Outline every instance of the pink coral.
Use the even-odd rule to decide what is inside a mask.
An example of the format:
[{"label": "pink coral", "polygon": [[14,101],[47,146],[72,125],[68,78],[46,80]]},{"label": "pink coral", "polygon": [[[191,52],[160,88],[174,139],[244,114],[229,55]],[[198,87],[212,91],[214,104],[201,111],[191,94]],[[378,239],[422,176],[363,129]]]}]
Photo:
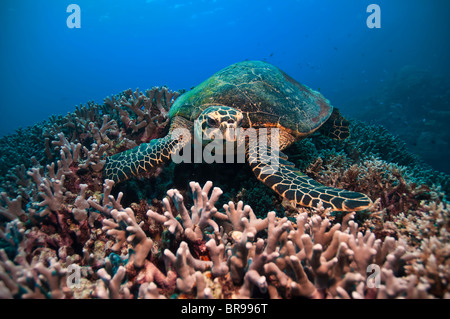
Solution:
[{"label": "pink coral", "polygon": [[[124,150],[161,135],[168,124],[168,111],[179,94],[164,88],[155,88],[144,92],[128,90],[121,95],[106,100],[103,106],[91,103],[64,117],[54,118],[44,133],[45,160],[32,158],[30,167],[20,165],[11,171],[0,200],[0,239],[5,250],[0,250],[0,298],[167,298],[175,295],[184,298],[245,298],[260,297],[283,298],[444,298],[450,296],[449,240],[450,228],[448,203],[439,188],[416,185],[408,179],[402,167],[372,157],[357,165],[347,165],[346,159],[338,155],[330,157],[328,161],[318,160],[307,168],[307,173],[324,184],[368,193],[376,203],[368,212],[339,215],[320,205],[315,209],[289,207],[287,217],[279,218],[272,212],[254,210],[243,202],[228,201],[223,207],[218,207],[223,191],[209,182],[202,186],[195,182],[189,182],[187,194],[181,190],[169,189],[163,200],[140,198],[138,203],[132,203],[123,188],[113,189],[114,183],[101,177],[105,156]],[[78,289],[67,284],[71,269],[78,269],[81,277]]]}]

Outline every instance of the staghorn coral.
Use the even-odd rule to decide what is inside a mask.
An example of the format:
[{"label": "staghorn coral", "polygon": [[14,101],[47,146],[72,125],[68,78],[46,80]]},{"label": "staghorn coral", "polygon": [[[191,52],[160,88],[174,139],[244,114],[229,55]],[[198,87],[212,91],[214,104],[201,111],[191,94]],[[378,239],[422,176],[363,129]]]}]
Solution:
[{"label": "staghorn coral", "polygon": [[207,182],[202,189],[198,183],[191,182],[190,187],[194,197],[194,204],[191,208],[191,214],[189,214],[184,204],[183,196],[175,189],[168,190],[167,194],[172,200],[177,211],[180,215],[182,222],[180,223],[175,217],[167,199],[163,199],[163,203],[166,209],[163,217],[150,210],[147,213],[148,216],[169,227],[169,232],[179,237],[182,237],[194,243],[203,240],[203,230],[210,225],[217,237],[219,233],[219,228],[217,224],[212,218],[213,216],[220,219],[227,218],[222,214],[217,212],[217,209],[213,206],[222,193],[221,189],[217,188],[213,189],[211,196],[207,199],[207,195],[212,187],[212,182]]},{"label": "staghorn coral", "polygon": [[[371,231],[359,232],[353,218],[345,218],[345,226],[306,211],[298,213],[295,224],[286,218],[278,218],[271,211],[264,220],[257,218],[250,208],[242,203],[224,205],[224,213],[218,212],[214,206],[222,192],[219,188],[212,189],[212,183],[207,183],[202,189],[198,183],[190,183],[194,203],[189,211],[179,192],[173,189],[168,191],[168,198],[163,201],[166,212],[161,215],[149,209],[148,216],[160,223],[173,235],[170,240],[175,243],[176,251],[161,247],[165,252],[157,257],[152,253],[153,240],[143,231],[144,220],[139,225],[131,208],[112,209],[103,219],[104,231],[108,237],[102,237],[107,244],[109,235],[119,241],[115,251],[121,254],[124,250],[117,248],[131,245],[133,251],[131,255],[124,255],[127,261],[114,272],[107,271],[107,263],[88,266],[100,269],[89,276],[95,281],[97,277],[101,278],[91,296],[98,298],[133,298],[168,297],[167,293],[177,292],[191,297],[208,298],[215,296],[246,298],[259,295],[275,298],[288,298],[298,296],[310,298],[366,298],[381,297],[385,298],[429,296],[427,290],[414,284],[419,276],[423,279],[424,269],[428,269],[430,278],[436,278],[436,267],[432,266],[429,260],[427,267],[422,267],[416,262],[426,250],[427,240],[418,250],[406,251],[412,247],[391,237],[377,240]],[[376,264],[381,270],[380,289],[375,291],[366,282],[368,265]],[[2,255],[8,266],[32,268],[44,275],[52,286],[61,283],[45,272],[41,262],[38,267],[17,263]],[[206,248],[205,260],[195,258],[190,251],[196,251],[199,241],[203,241]],[[11,286],[13,273],[11,269],[2,276],[3,288]],[[48,292],[46,297],[64,297],[56,287]],[[24,296],[39,297],[37,290],[28,284],[25,288],[31,291]],[[209,275],[229,290],[222,291],[211,281],[206,281]],[[442,215],[445,207],[431,207],[423,205],[421,209],[436,210]],[[105,193],[110,199],[115,197],[108,194],[111,184],[105,183]],[[163,269],[157,258],[165,260]],[[437,275],[442,278],[445,267]],[[431,280],[426,287],[434,287]],[[67,290],[62,283],[59,288]],[[215,216],[221,217],[214,221]],[[322,214],[327,214],[322,208]]]},{"label": "staghorn coral", "polygon": [[421,200],[435,196],[431,194],[432,190],[427,186],[423,184],[419,185],[411,180],[405,171],[405,168],[376,158],[367,159],[361,164],[348,165],[345,154],[340,153],[330,156],[325,163],[320,157],[306,169],[306,172],[323,183],[335,187],[342,188],[364,192],[374,199],[380,198],[381,209],[385,209],[387,214],[391,216],[401,212],[405,212],[417,206]]},{"label": "staghorn coral", "polygon": [[5,206],[0,206],[0,215],[4,217],[9,220],[13,220],[17,218],[19,219],[23,218],[26,214],[24,210],[22,208],[22,196],[19,195],[18,197],[12,200],[9,199],[6,192],[2,192],[0,195],[5,203]]},{"label": "staghorn coral", "polygon": [[311,139],[307,139],[299,141],[285,151],[291,161],[300,168],[305,170],[320,158],[325,164],[329,160],[333,161],[334,156],[340,158],[339,163],[347,167],[354,165],[362,166],[365,161],[380,160],[387,163],[401,168],[404,174],[413,182],[419,185],[424,184],[429,186],[440,185],[443,191],[447,193],[450,189],[450,179],[448,175],[438,171],[434,170],[419,157],[409,151],[404,141],[392,134],[385,128],[379,125],[370,125],[354,119],[349,119],[351,135],[348,139],[341,141],[326,138],[319,134],[314,135]]},{"label": "staghorn coral", "polygon": [[146,235],[139,224],[137,224],[135,216],[131,208],[126,208],[125,210],[119,211],[117,209],[113,209],[110,214],[114,219],[104,219],[103,222],[104,227],[101,229],[109,235],[114,235],[118,240],[117,247],[119,247],[126,241],[133,244],[134,251],[133,262],[135,267],[139,268],[143,266],[145,259],[151,250],[154,242],[149,238]]},{"label": "staghorn coral", "polygon": [[[117,111],[120,115],[120,119],[127,129],[130,129],[132,133],[137,133],[143,131],[140,138],[140,142],[147,142],[152,139],[160,136],[162,130],[167,126],[169,120],[168,115],[171,106],[179,95],[178,92],[171,91],[165,87],[155,87],[150,90],[146,90],[145,93],[141,92],[137,88],[134,92],[130,89],[125,91],[120,95],[105,98],[105,104]],[[132,116],[128,111],[132,111]]]},{"label": "staghorn coral", "polygon": [[[328,185],[367,192],[376,203],[369,211],[342,215],[323,208],[309,209],[284,206],[282,210],[277,199],[248,182],[244,170],[229,175],[216,167],[203,174],[207,177],[220,180],[220,188],[206,184],[177,182],[176,188],[169,179],[178,179],[181,171],[173,170],[173,176],[137,181],[115,187],[111,181],[101,179],[103,157],[128,148],[163,133],[166,113],[174,99],[159,89],[154,91],[150,106],[150,92],[129,92],[115,97],[115,106],[89,103],[64,117],[57,117],[4,139],[6,159],[14,158],[1,169],[8,167],[8,174],[1,177],[0,220],[0,297],[7,298],[295,298],[449,298],[449,214],[444,177],[421,167],[415,159],[411,165],[397,165],[412,158],[394,145],[386,132],[355,122],[353,139],[340,144],[317,136],[293,147],[289,159],[300,163],[307,173]],[[73,269],[78,269],[81,279],[76,285],[69,283]],[[156,187],[170,189],[162,200],[155,198]],[[120,117],[128,112],[129,126]],[[375,131],[377,138],[363,143]],[[373,271],[380,275],[373,280],[368,277]],[[300,155],[299,145],[308,151]],[[146,117],[139,118],[139,112],[146,112]],[[151,114],[154,123],[147,122]]]},{"label": "staghorn coral", "polygon": [[[295,296],[312,297],[330,297],[343,298],[352,295],[359,297],[370,292],[370,288],[364,287],[367,266],[376,261],[382,270],[381,282],[383,287],[389,286],[389,290],[381,289],[377,297],[424,296],[423,291],[414,291],[414,276],[398,279],[393,275],[393,268],[397,273],[402,261],[409,261],[417,257],[406,251],[404,243],[395,243],[394,238],[386,237],[384,244],[380,239],[376,240],[374,234],[367,230],[364,235],[355,228],[355,224],[351,219],[347,219],[348,224],[345,231],[341,231],[341,224],[335,224],[330,229],[331,221],[317,216],[309,217],[307,212],[298,215],[296,227],[285,219],[276,220],[273,212],[268,215],[266,240],[260,238],[255,241],[255,231],[244,231],[250,228],[245,216],[241,220],[242,224],[236,231],[232,229],[229,237],[223,235],[223,243],[227,252],[221,250],[221,261],[215,261],[216,265],[230,268],[230,277],[238,278],[236,285],[242,283],[241,288],[233,290],[236,297],[250,297],[257,293],[267,293],[272,297],[291,297]],[[176,255],[167,249],[165,255],[175,267],[178,275],[177,289],[184,293],[193,292],[201,271],[215,267],[209,263],[198,261],[190,254],[187,242],[181,241]],[[207,246],[215,260],[218,256],[216,239],[209,240],[214,243]],[[229,276],[225,271],[210,271],[213,277]],[[165,227],[176,229],[182,227],[181,223],[175,225],[169,222]],[[181,212],[186,213],[184,205],[179,207]],[[314,281],[310,280],[306,273],[313,275]],[[240,237],[232,234],[234,232],[242,233]],[[167,193],[173,198],[173,189]],[[222,261],[227,255],[227,265]],[[235,267],[240,262],[243,267]],[[358,290],[349,291],[357,286]],[[209,296],[209,290],[204,293]],[[207,232],[203,236],[210,236]]]},{"label": "staghorn coral", "polygon": [[[146,90],[145,94],[136,90],[137,94],[146,98],[141,98],[142,110],[135,104],[132,114],[128,113],[129,108],[119,103],[123,100],[125,104],[130,103],[134,98],[133,92],[128,90],[110,98],[106,98],[103,106],[90,101],[85,105],[77,106],[75,111],[64,116],[52,116],[47,120],[24,129],[19,129],[16,133],[0,138],[0,148],[2,152],[0,159],[0,183],[1,191],[16,191],[15,184],[19,178],[22,183],[26,182],[23,170],[37,165],[45,166],[54,162],[62,156],[67,156],[68,149],[73,154],[72,143],[76,146],[79,153],[80,144],[88,165],[94,165],[89,162],[99,163],[101,155],[135,147],[144,140],[160,137],[167,123],[167,115],[171,106],[180,93],[170,90],[165,87],[155,87],[150,90]],[[129,126],[128,121],[122,122],[120,113],[126,112],[129,119],[134,122],[138,121],[142,127],[135,130],[136,136],[132,134],[128,135],[125,131]],[[65,146],[64,155],[60,153],[62,146]],[[87,154],[96,148],[99,148],[92,154]],[[100,171],[102,167],[96,166],[96,170]],[[8,189],[7,184],[14,183]],[[11,173],[14,169],[17,173]],[[94,148],[92,144],[98,145]]]}]

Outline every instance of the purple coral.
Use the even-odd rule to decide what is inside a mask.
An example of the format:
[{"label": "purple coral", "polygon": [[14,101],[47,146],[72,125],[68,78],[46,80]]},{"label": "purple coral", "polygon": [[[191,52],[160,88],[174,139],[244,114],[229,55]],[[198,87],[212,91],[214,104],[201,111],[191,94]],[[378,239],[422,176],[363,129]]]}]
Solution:
[{"label": "purple coral", "polygon": [[[167,113],[178,94],[161,87],[144,92],[128,90],[121,95],[106,100],[103,106],[91,103],[64,117],[53,118],[42,133],[43,157],[33,157],[28,166],[20,164],[11,170],[2,186],[0,202],[0,298],[166,298],[176,296],[183,298],[294,298],[449,298],[450,270],[448,266],[449,208],[441,190],[436,187],[423,188],[411,182],[400,167],[377,159],[368,159],[360,165],[347,165],[344,159],[337,156],[325,163],[318,161],[307,169],[308,173],[328,185],[366,191],[377,201],[364,219],[354,213],[339,216],[319,204],[316,209],[290,207],[291,214],[279,219],[274,212],[253,209],[242,201],[231,201],[219,208],[224,192],[210,181],[202,185],[190,182],[186,190],[169,189],[163,199],[145,198],[138,203],[131,203],[125,188],[113,189],[114,182],[102,178],[104,157],[160,136],[167,125]],[[77,285],[69,285],[74,268],[81,277]]]}]

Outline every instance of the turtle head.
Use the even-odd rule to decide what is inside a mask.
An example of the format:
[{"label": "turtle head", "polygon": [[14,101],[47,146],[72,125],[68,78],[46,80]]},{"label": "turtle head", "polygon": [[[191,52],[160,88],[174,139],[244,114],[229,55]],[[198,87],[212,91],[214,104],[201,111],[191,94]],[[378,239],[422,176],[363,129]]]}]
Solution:
[{"label": "turtle head", "polygon": [[210,106],[203,111],[195,122],[194,126],[194,130],[197,140],[205,141],[202,143],[209,143],[208,140],[212,140],[219,136],[221,136],[226,142],[236,142],[238,137],[239,129],[241,127],[243,119],[243,114],[237,109],[225,106]]}]

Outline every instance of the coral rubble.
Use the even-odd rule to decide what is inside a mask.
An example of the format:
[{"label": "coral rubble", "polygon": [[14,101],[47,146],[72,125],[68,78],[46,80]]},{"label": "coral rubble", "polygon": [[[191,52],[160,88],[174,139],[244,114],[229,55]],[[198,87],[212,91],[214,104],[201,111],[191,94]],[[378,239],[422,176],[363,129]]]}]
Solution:
[{"label": "coral rubble", "polygon": [[192,165],[182,172],[172,165],[148,172],[148,176],[117,185],[102,178],[104,158],[166,134],[169,109],[179,94],[162,87],[143,92],[128,90],[118,95],[106,98],[103,105],[89,103],[64,116],[55,117],[0,140],[2,150],[0,190],[0,298],[111,298],[115,299],[214,298],[450,298],[450,231],[449,208],[446,196],[450,184],[448,176],[435,172],[395,142],[396,138],[378,127],[352,121],[353,136],[348,141],[338,142],[319,136],[296,143],[287,152],[290,160],[312,177],[326,185],[367,193],[375,203],[369,210],[357,213],[336,213],[320,205],[314,209],[291,206],[250,179],[251,172],[239,166],[238,174],[226,174],[215,168],[200,178],[199,182],[190,181]]}]

